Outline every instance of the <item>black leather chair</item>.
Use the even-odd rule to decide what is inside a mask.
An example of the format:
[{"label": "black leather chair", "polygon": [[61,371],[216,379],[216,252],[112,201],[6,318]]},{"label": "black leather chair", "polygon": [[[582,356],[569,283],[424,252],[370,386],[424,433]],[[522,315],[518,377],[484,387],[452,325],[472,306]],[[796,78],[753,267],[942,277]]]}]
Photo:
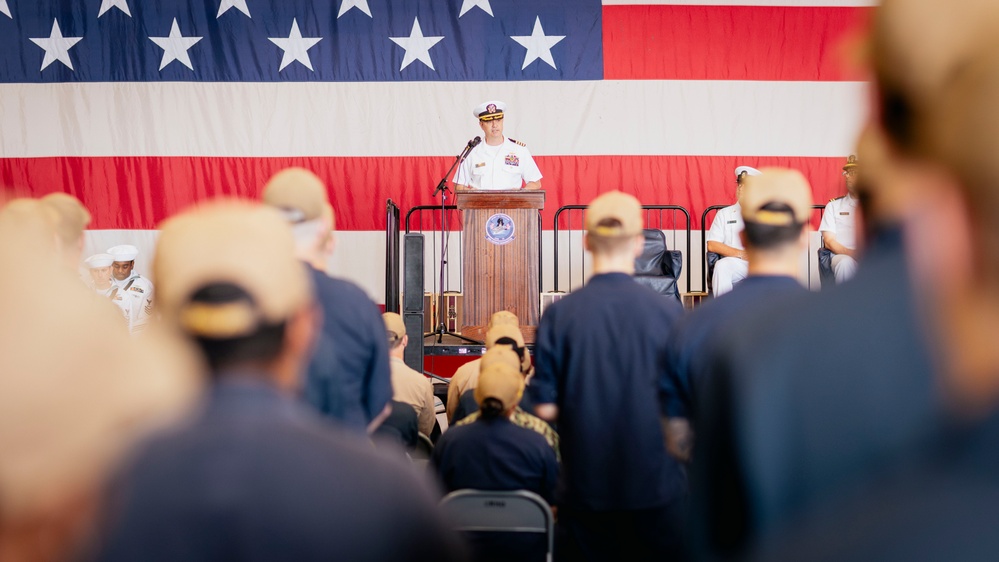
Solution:
[{"label": "black leather chair", "polygon": [[824,239],[817,251],[818,267],[820,282],[820,286],[824,289],[835,285],[835,275],[832,266],[832,259],[834,255],[832,251],[825,247]]},{"label": "black leather chair", "polygon": [[662,231],[654,229],[644,229],[644,251],[635,261],[635,280],[641,284],[647,286],[662,295],[680,299],[677,283],[682,270],[682,255],[680,251],[668,249],[665,235]]},{"label": "black leather chair", "polygon": [[713,294],[713,274],[716,263],[721,259],[721,255],[715,252],[706,251],[705,254],[707,270],[707,276],[706,280],[707,286],[707,291],[709,294]]}]

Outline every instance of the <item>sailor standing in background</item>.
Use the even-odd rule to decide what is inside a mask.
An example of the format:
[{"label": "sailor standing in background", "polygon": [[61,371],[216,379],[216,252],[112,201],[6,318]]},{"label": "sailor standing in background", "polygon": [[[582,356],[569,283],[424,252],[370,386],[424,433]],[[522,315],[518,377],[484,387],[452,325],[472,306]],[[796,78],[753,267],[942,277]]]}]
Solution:
[{"label": "sailor standing in background", "polygon": [[91,255],[84,262],[89,272],[90,278],[87,283],[98,294],[106,297],[110,296],[113,287],[111,272],[114,257],[106,253]]},{"label": "sailor standing in background", "polygon": [[706,235],[708,252],[714,252],[722,256],[715,265],[712,280],[712,288],[715,298],[732,290],[733,286],[748,275],[748,263],[745,250],[740,238],[740,233],[744,227],[740,204],[743,186],[747,177],[761,175],[757,169],[747,166],[739,166],[735,171],[737,186],[737,202],[718,211]]},{"label": "sailor standing in background", "polygon": [[112,287],[109,296],[114,303],[120,308],[128,324],[129,332],[134,333],[143,330],[147,324],[151,315],[153,299],[153,286],[151,282],[134,271],[134,261],[138,254],[138,249],[131,245],[120,245],[109,248],[106,252],[113,257],[112,270]]},{"label": "sailor standing in background", "polygon": [[477,118],[485,136],[483,141],[475,145],[461,165],[455,180],[456,189],[508,190],[515,189],[540,189],[542,175],[529,151],[524,143],[504,137],[503,132],[503,122],[506,103],[499,101],[487,101],[474,108],[473,115]]}]

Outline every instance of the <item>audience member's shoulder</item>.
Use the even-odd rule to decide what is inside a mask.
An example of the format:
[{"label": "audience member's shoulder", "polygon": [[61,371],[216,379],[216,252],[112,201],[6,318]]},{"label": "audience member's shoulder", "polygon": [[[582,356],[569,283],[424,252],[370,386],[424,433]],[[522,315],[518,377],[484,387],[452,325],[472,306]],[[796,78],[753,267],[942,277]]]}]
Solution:
[{"label": "audience member's shoulder", "polygon": [[191,417],[173,425],[159,429],[148,435],[135,445],[121,464],[120,473],[130,475],[171,466],[174,460],[181,457],[184,450],[191,445],[188,436],[201,434],[195,424],[196,417]]},{"label": "audience member's shoulder", "polygon": [[[476,425],[477,420],[466,423],[457,423],[450,425],[447,431],[443,432],[439,439],[435,445],[435,450],[442,450],[455,441],[460,441],[467,438],[470,435],[476,435],[481,427]],[[466,421],[463,418],[462,422]]]},{"label": "audience member's shoulder", "polygon": [[525,410],[521,410],[515,415],[519,417],[523,425],[532,428],[540,428],[554,432],[555,432],[547,422]]},{"label": "audience member's shoulder", "polygon": [[649,306],[661,311],[669,317],[679,319],[683,314],[683,308],[679,301],[672,297],[659,294],[649,287],[636,282],[636,291],[641,290]]},{"label": "audience member's shoulder", "polygon": [[682,324],[688,326],[695,326],[716,321],[720,317],[724,317],[725,321],[753,325],[770,325],[774,323],[768,317],[779,317],[784,310],[794,310],[801,299],[810,294],[806,289],[796,290],[792,288],[781,293],[780,298],[764,298],[760,295],[770,295],[759,290],[745,293],[742,287],[720,296],[711,298],[702,303],[685,315]]},{"label": "audience member's shoulder", "polygon": [[798,515],[792,523],[765,537],[756,547],[751,560],[803,560],[816,561],[861,560],[994,560],[999,549],[999,538],[991,524],[997,513],[996,502],[999,497],[999,484],[994,477],[967,473],[951,459],[936,466],[926,466],[909,459],[913,466],[881,475],[850,492]]},{"label": "audience member's shoulder", "polygon": [[[552,451],[552,447],[541,433],[535,429],[530,428],[517,425],[514,425],[517,440],[524,444],[543,451]],[[533,416],[540,424],[546,425],[545,422]],[[536,426],[541,428],[541,425]]]},{"label": "audience member's shoulder", "polygon": [[[616,309],[623,302],[628,310],[633,311],[639,308],[647,318],[654,318],[673,323],[683,316],[683,307],[674,299],[657,293],[650,288],[633,281],[632,284],[618,292],[620,300],[601,302],[601,298],[587,291],[587,286],[572,292],[562,299],[553,303],[547,307],[542,319],[548,323],[557,322],[561,326],[571,325],[580,318],[585,318],[594,311],[611,307]],[[621,314],[629,314],[627,310],[621,309]]]},{"label": "audience member's shoulder", "polygon": [[370,299],[365,291],[358,285],[350,280],[321,273],[328,281],[327,285],[336,289],[345,295],[349,295],[352,298],[360,298],[366,301],[370,301]]},{"label": "audience member's shoulder", "polygon": [[341,303],[347,305],[351,305],[360,307],[367,306],[377,311],[377,307],[365,291],[360,286],[353,282],[342,278],[330,276],[322,272],[312,269],[314,278],[316,283],[316,290],[319,295],[330,295],[334,297]]},{"label": "audience member's shoulder", "polygon": [[393,494],[411,488],[427,489],[428,483],[414,471],[412,465],[393,451],[374,448],[370,441],[344,429],[309,411],[304,411],[296,418],[296,423],[301,431],[309,434],[310,438],[314,440],[310,445],[314,450],[322,451],[321,456],[327,457],[326,463],[337,478],[355,479],[366,482],[366,487],[384,491],[388,502]]}]

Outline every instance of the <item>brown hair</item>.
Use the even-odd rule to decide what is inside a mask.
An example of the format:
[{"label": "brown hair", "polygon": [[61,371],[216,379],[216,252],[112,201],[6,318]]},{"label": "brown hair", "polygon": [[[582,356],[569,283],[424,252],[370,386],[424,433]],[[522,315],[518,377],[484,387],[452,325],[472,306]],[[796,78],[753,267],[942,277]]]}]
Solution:
[{"label": "brown hair", "polygon": [[[631,235],[620,236],[603,236],[592,233],[587,233],[589,250],[594,254],[611,255],[628,251],[635,236]],[[601,227],[613,228],[622,226],[621,221],[611,218],[607,218],[598,222],[596,226]]]}]

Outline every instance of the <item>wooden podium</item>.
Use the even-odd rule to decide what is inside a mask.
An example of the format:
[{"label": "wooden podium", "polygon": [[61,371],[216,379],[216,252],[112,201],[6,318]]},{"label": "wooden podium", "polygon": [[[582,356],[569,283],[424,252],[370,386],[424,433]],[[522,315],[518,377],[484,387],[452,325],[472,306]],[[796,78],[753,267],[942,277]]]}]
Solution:
[{"label": "wooden podium", "polygon": [[461,335],[481,341],[485,340],[485,327],[492,313],[506,309],[518,316],[526,342],[534,342],[539,316],[540,301],[539,286],[539,242],[540,238],[538,212],[544,205],[545,192],[540,190],[522,190],[480,190],[458,191],[456,195],[457,208],[463,211],[464,236],[463,257],[463,282],[464,304],[461,326]]}]

